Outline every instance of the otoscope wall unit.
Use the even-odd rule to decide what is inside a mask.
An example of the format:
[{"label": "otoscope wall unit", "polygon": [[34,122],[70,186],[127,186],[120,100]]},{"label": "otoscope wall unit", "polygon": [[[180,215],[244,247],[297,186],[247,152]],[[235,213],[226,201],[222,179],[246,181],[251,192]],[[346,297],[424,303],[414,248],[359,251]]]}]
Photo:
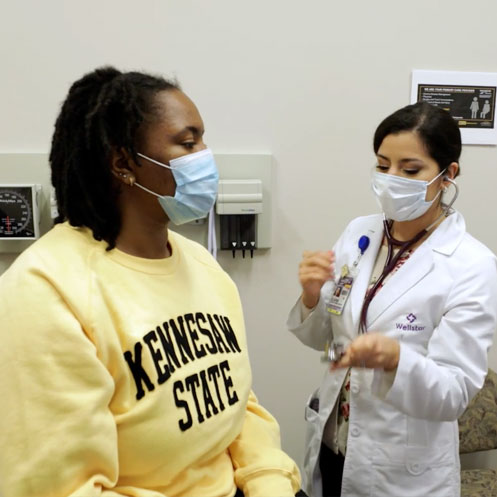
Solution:
[{"label": "otoscope wall unit", "polygon": [[253,257],[254,250],[267,249],[271,247],[271,206],[272,174],[272,156],[264,154],[220,154],[215,156],[220,178],[218,196],[216,203],[218,241],[218,249],[231,251],[234,257],[238,252],[243,258],[246,253]]},{"label": "otoscope wall unit", "polygon": [[237,180],[229,179],[220,179],[219,184],[219,189],[216,204],[216,212],[219,216],[220,238],[220,250],[231,250],[234,258],[238,249],[244,258],[247,250],[253,258],[254,250],[258,249],[256,223],[257,215],[263,213],[262,204],[263,197],[262,188],[262,181],[258,179],[241,179]]}]

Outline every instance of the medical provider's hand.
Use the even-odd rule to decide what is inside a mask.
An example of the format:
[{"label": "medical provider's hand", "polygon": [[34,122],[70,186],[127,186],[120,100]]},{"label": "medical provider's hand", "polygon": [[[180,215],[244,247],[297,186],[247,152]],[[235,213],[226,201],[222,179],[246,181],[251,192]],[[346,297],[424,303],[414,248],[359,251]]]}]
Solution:
[{"label": "medical provider's hand", "polygon": [[381,368],[387,371],[392,371],[397,367],[400,356],[400,345],[398,341],[378,333],[367,333],[360,336],[350,343],[340,361],[331,364],[331,370],[339,368],[357,367],[376,368]]},{"label": "medical provider's hand", "polygon": [[299,266],[299,279],[303,290],[301,299],[304,305],[309,308],[315,307],[319,300],[321,288],[326,281],[334,278],[334,266],[335,256],[332,250],[327,251],[304,251],[302,260]]}]

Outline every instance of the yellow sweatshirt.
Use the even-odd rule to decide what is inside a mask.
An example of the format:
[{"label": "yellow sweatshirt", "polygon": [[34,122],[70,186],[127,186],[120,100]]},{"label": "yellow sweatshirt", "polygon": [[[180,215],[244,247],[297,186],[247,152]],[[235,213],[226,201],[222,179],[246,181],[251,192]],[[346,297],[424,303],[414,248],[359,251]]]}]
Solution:
[{"label": "yellow sweatshirt", "polygon": [[301,485],[296,464],[280,450],[279,428],[273,417],[259,405],[251,390],[251,375],[241,306],[236,286],[203,247],[169,231],[172,256],[158,261],[133,257],[118,250],[106,251],[106,243],[95,241],[90,231],[60,224],[21,254],[0,280],[0,493],[1,497],[118,496],[160,497],[166,496],[211,497],[233,496],[238,486],[247,497],[293,496]]}]

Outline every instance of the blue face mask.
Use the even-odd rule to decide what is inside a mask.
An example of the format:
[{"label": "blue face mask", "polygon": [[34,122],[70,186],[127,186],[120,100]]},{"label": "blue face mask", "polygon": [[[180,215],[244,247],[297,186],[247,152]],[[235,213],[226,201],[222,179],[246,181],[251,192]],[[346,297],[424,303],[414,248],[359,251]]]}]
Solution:
[{"label": "blue face mask", "polygon": [[218,173],[213,154],[210,149],[205,149],[195,153],[188,154],[172,160],[167,165],[139,153],[137,155],[153,163],[171,170],[176,183],[176,189],[174,197],[168,196],[162,196],[137,183],[135,185],[157,197],[162,207],[171,221],[178,226],[207,216],[216,199],[218,188]]}]

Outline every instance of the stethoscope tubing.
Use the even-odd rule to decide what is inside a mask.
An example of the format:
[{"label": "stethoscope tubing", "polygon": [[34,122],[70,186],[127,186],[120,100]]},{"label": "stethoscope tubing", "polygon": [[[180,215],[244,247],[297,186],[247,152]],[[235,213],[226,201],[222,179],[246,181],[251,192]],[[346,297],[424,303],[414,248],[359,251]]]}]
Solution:
[{"label": "stethoscope tubing", "polygon": [[[366,293],[361,310],[359,332],[361,333],[365,333],[367,329],[366,319],[369,306],[377,291],[381,286],[385,279],[393,270],[402,256],[412,246],[428,233],[425,228],[414,237],[408,241],[402,242],[395,239],[391,236],[389,223],[385,218],[383,221],[384,231],[384,235],[387,239],[388,248],[387,257],[382,273],[374,284]],[[399,251],[394,256],[394,246],[399,246]]]}]

